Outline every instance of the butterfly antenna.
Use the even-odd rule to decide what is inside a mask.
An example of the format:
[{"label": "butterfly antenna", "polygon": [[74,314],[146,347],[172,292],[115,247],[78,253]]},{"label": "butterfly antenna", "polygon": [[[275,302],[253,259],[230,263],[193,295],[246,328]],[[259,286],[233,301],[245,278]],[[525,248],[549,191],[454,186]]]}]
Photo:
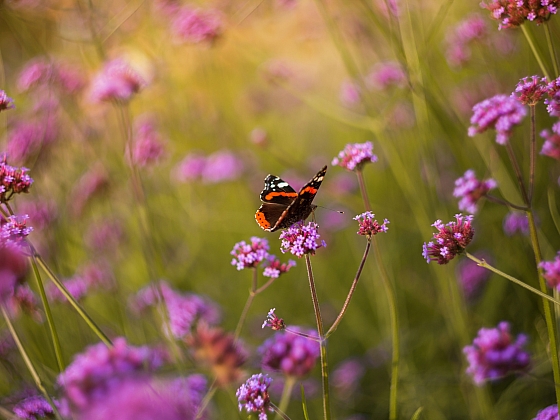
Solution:
[{"label": "butterfly antenna", "polygon": [[330,211],[334,211],[340,214],[344,214],[344,211],[338,210],[336,210],[322,206],[316,206],[322,208],[323,208]]}]

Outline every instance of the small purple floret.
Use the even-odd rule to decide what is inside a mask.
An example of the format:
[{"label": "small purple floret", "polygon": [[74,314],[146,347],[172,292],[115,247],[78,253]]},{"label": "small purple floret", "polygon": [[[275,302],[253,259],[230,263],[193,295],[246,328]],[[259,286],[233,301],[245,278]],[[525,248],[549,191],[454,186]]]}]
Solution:
[{"label": "small purple floret", "polygon": [[235,257],[232,260],[231,264],[236,266],[238,271],[247,268],[254,268],[269,256],[268,252],[269,248],[268,240],[264,238],[251,237],[250,244],[248,244],[244,241],[235,244],[233,250],[229,253]]},{"label": "small purple floret", "polygon": [[441,265],[446,264],[456,256],[464,252],[466,247],[471,241],[474,234],[474,230],[471,224],[473,215],[463,216],[457,213],[455,222],[450,222],[445,225],[439,219],[431,225],[439,231],[432,236],[434,240],[424,244],[422,254],[428,263],[434,261]]},{"label": "small purple floret", "polygon": [[281,251],[284,253],[288,252],[300,258],[306,254],[314,255],[317,249],[321,247],[326,247],[325,240],[318,243],[320,236],[318,233],[318,226],[315,222],[310,222],[305,226],[303,222],[299,222],[286,229],[280,234],[279,239],[282,240],[281,247]]},{"label": "small purple floret", "polygon": [[387,224],[391,223],[387,220],[389,219],[384,219],[383,224],[380,225],[378,221],[374,219],[375,215],[369,211],[367,211],[353,218],[353,220],[358,221],[359,225],[359,231],[356,233],[359,235],[366,236],[370,237],[375,235],[380,232],[386,233],[388,230]]},{"label": "small purple floret", "polygon": [[235,392],[238,399],[239,407],[240,412],[244,408],[250,413],[252,412],[259,413],[259,420],[267,420],[267,416],[266,411],[272,411],[268,390],[272,382],[272,378],[265,374],[260,373],[252,376]]},{"label": "small purple floret", "polygon": [[459,178],[455,181],[455,188],[453,192],[453,197],[461,198],[458,205],[459,209],[471,213],[476,213],[477,209],[477,204],[480,199],[487,194],[489,190],[497,187],[496,181],[490,178],[483,181],[477,179],[474,170],[467,170],[464,174],[464,176]]},{"label": "small purple floret", "polygon": [[373,143],[370,142],[363,143],[347,144],[343,151],[339,152],[338,156],[332,160],[332,165],[338,165],[348,170],[352,171],[356,169],[361,170],[364,165],[369,162],[375,162],[378,160],[377,156],[373,153]]}]

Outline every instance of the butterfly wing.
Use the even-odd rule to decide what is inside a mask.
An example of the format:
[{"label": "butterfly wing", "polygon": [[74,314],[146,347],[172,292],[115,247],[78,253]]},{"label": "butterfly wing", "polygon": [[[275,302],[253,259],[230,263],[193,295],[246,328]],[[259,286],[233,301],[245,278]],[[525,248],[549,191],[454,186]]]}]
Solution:
[{"label": "butterfly wing", "polygon": [[272,175],[268,175],[264,180],[265,185],[260,195],[260,199],[265,203],[271,203],[282,204],[286,206],[290,205],[294,199],[299,195],[287,182],[276,176]]}]

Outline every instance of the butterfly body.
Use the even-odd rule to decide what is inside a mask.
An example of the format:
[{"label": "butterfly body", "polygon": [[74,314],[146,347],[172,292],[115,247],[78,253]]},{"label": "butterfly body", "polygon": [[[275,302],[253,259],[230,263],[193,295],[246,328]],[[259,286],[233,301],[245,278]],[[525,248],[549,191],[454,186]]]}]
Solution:
[{"label": "butterfly body", "polygon": [[264,180],[265,185],[263,190],[260,195],[260,198],[263,203],[256,213],[255,218],[260,227],[265,230],[270,232],[289,227],[295,223],[306,219],[316,207],[312,202],[322,182],[328,166],[325,166],[305,185],[297,192],[285,181],[278,177],[273,175],[268,175]]}]

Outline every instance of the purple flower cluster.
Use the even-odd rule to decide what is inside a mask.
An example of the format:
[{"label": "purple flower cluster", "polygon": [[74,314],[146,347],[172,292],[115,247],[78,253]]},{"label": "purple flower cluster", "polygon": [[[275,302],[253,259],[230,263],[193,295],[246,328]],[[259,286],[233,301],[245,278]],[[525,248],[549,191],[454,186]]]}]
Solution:
[{"label": "purple flower cluster", "polygon": [[338,165],[348,170],[352,171],[356,169],[361,170],[364,165],[369,162],[375,162],[379,159],[377,157],[373,152],[373,145],[371,141],[363,143],[347,144],[343,151],[339,152],[338,156],[332,160],[332,165]]},{"label": "purple flower cluster", "polygon": [[11,317],[15,318],[22,312],[29,315],[37,322],[42,322],[43,318],[38,299],[34,292],[30,288],[26,283],[22,285],[17,285],[13,291],[12,295],[6,303],[6,307]]},{"label": "purple flower cluster", "polygon": [[143,118],[135,121],[134,135],[132,147],[132,151],[127,149],[126,154],[127,158],[132,161],[133,164],[140,167],[147,167],[155,165],[165,155],[165,145],[160,134],[157,130],[155,123],[151,118]]},{"label": "purple flower cluster", "polygon": [[557,405],[552,405],[550,406],[545,408],[537,413],[536,417],[531,420],[560,420],[560,418]]},{"label": "purple flower cluster", "polygon": [[11,128],[8,134],[7,139],[6,151],[11,160],[18,162],[23,162],[42,151],[48,146],[54,143],[58,137],[59,133],[58,121],[54,112],[47,112],[43,114],[39,113],[35,119],[17,120],[11,124]]},{"label": "purple flower cluster", "polygon": [[115,101],[127,102],[147,84],[142,77],[128,63],[121,59],[115,59],[106,63],[104,67],[93,80],[90,93],[90,97],[94,102]]},{"label": "purple flower cluster", "polygon": [[407,82],[407,75],[404,70],[402,65],[398,62],[388,61],[390,62],[377,63],[365,78],[366,85],[370,88],[378,90],[385,90],[392,86],[399,87],[404,87]]},{"label": "purple flower cluster", "polygon": [[[47,400],[42,396],[36,395],[24,399],[16,404],[13,408],[13,412],[17,415],[19,419],[32,420],[37,420],[43,418],[50,418],[55,415],[53,409]],[[55,405],[58,403],[53,400]]]},{"label": "purple flower cluster", "polygon": [[528,20],[534,22],[539,25],[548,20],[550,16],[557,13],[559,4],[559,0],[490,0],[489,3],[482,2],[480,6],[490,11],[492,18],[499,21],[499,29],[505,29],[519,26]]},{"label": "purple flower cluster", "polygon": [[375,215],[369,211],[367,211],[353,218],[353,220],[358,221],[359,225],[359,231],[356,233],[359,235],[370,237],[375,235],[380,232],[386,233],[388,230],[387,224],[391,223],[386,218],[381,226],[378,221],[374,219]]},{"label": "purple flower cluster", "polygon": [[459,213],[455,216],[456,222],[450,222],[444,225],[440,219],[431,225],[439,231],[432,236],[434,240],[423,244],[423,255],[427,262],[436,261],[441,265],[446,264],[450,261],[457,255],[463,253],[466,247],[471,241],[474,234],[474,230],[471,225],[473,215],[463,216]]},{"label": "purple flower cluster", "polygon": [[[469,259],[464,259],[458,263],[456,271],[460,286],[467,301],[471,301],[476,298],[491,275],[491,271],[479,266],[473,261]],[[491,257],[485,253],[478,253],[474,255],[479,259],[483,259],[491,264]]]},{"label": "purple flower cluster", "polygon": [[547,106],[547,111],[551,116],[560,117],[560,76],[558,78],[548,83],[547,88],[548,98],[544,102]]},{"label": "purple flower cluster", "polygon": [[57,382],[61,386],[67,403],[72,407],[81,410],[88,408],[92,404],[104,400],[114,392],[127,379],[149,372],[153,372],[163,364],[166,358],[165,354],[160,350],[152,349],[146,346],[136,347],[129,345],[123,337],[117,337],[113,343],[113,347],[108,347],[102,342],[87,348],[85,352],[75,356],[73,362],[59,376]]},{"label": "purple flower cluster", "polygon": [[341,85],[339,95],[340,100],[343,105],[350,107],[355,105],[360,102],[361,96],[360,87],[356,82],[352,81],[344,81]]},{"label": "purple flower cluster", "polygon": [[318,233],[318,226],[315,222],[310,222],[306,225],[304,225],[303,221],[294,224],[280,234],[279,239],[282,241],[281,248],[282,253],[289,252],[299,258],[306,254],[314,255],[317,249],[327,246],[324,240],[318,243],[320,236]]},{"label": "purple flower cluster", "polygon": [[556,122],[552,127],[552,131],[546,130],[541,131],[540,136],[545,139],[540,154],[550,157],[557,160],[560,160],[560,122]]},{"label": "purple flower cluster", "polygon": [[508,236],[512,236],[518,232],[522,233],[524,235],[529,235],[529,225],[527,217],[525,213],[517,212],[510,212],[504,217],[503,226],[504,231]]},{"label": "purple flower cluster", "polygon": [[276,372],[280,372],[285,375],[301,378],[309,374],[314,367],[320,355],[320,347],[318,341],[305,336],[318,338],[317,332],[311,329],[307,330],[299,327],[291,327],[289,332],[285,331],[278,332],[272,337],[264,342],[258,351],[262,356],[261,366],[265,369]]},{"label": "purple flower cluster", "polygon": [[467,170],[464,174],[464,176],[459,178],[455,181],[455,188],[453,192],[453,197],[461,198],[458,204],[459,209],[471,213],[476,213],[477,209],[477,204],[480,199],[487,194],[489,190],[497,187],[496,181],[491,178],[483,181],[477,179],[474,170]]},{"label": "purple flower cluster", "polygon": [[474,14],[459,22],[452,30],[447,38],[447,60],[450,65],[457,67],[461,66],[467,63],[470,58],[471,54],[470,44],[477,40],[483,40],[487,35],[487,26],[483,17],[478,14]]},{"label": "purple flower cluster", "polygon": [[8,217],[6,221],[0,220],[0,246],[10,246],[23,247],[26,243],[25,238],[33,231],[33,227],[27,225],[28,215],[14,215]]},{"label": "purple flower cluster", "polygon": [[472,125],[468,128],[468,135],[472,137],[489,129],[495,129],[497,133],[496,140],[497,143],[503,145],[508,141],[512,134],[513,127],[521,123],[526,114],[526,108],[514,98],[503,95],[497,95],[476,104],[473,108],[473,115],[470,121]]},{"label": "purple flower cluster", "polygon": [[18,246],[13,246],[11,242],[5,243],[0,237],[0,304],[10,302],[13,298],[19,285],[23,282],[27,269],[27,261],[22,249]]},{"label": "purple flower cluster", "polygon": [[500,322],[497,327],[492,329],[484,328],[480,329],[477,336],[473,341],[472,345],[466,346],[463,350],[469,364],[466,372],[471,376],[477,385],[482,385],[485,381],[498,379],[512,372],[524,371],[529,367],[530,361],[530,356],[523,348],[527,342],[528,338],[522,334],[518,335],[514,342],[510,330],[510,326],[508,322]]},{"label": "purple flower cluster", "polygon": [[251,237],[251,243],[249,244],[244,241],[235,244],[233,250],[229,253],[235,257],[232,260],[231,264],[236,266],[238,271],[247,268],[254,268],[269,256],[269,247],[268,240],[264,238]]},{"label": "purple flower cluster", "polygon": [[532,106],[538,103],[548,91],[547,79],[544,77],[533,76],[531,77],[525,77],[520,80],[511,96],[523,104]]},{"label": "purple flower cluster", "polygon": [[560,291],[560,251],[558,253],[553,261],[544,261],[540,263],[539,267],[542,268],[544,277],[547,281],[549,287],[554,288]]},{"label": "purple flower cluster", "polygon": [[8,97],[4,90],[0,90],[0,112],[10,109],[16,108],[15,107],[14,102],[12,98]]},{"label": "purple flower cluster", "polygon": [[59,61],[49,61],[42,59],[33,59],[26,64],[19,74],[18,82],[18,86],[21,91],[53,86],[58,88],[59,91],[68,95],[78,93],[85,85],[85,81],[81,74],[80,70],[70,64]]},{"label": "purple flower cluster", "polygon": [[71,200],[69,200],[72,213],[77,216],[80,216],[86,206],[95,196],[99,194],[107,188],[109,184],[109,176],[102,163],[94,163],[80,178],[74,185],[71,194]]},{"label": "purple flower cluster", "polygon": [[269,327],[273,330],[276,331],[285,329],[286,327],[284,322],[283,319],[277,317],[275,313],[276,308],[272,308],[268,313],[266,318],[262,325],[262,328]]},{"label": "purple flower cluster", "polygon": [[191,43],[202,43],[200,42],[210,43],[214,41],[221,35],[223,25],[221,15],[215,10],[194,9],[189,7],[184,7],[177,11],[172,24],[172,29],[180,40]]},{"label": "purple flower cluster", "polygon": [[187,182],[193,180],[200,179],[205,183],[213,184],[236,179],[244,172],[244,164],[241,158],[231,151],[225,150],[220,150],[206,157],[197,153],[193,153],[186,156],[176,167],[174,171],[174,177],[181,182]]},{"label": "purple flower cluster", "polygon": [[[114,289],[115,282],[112,274],[106,266],[92,263],[83,267],[71,278],[63,282],[64,286],[70,294],[76,300],[80,300],[85,298],[91,291],[98,290],[108,291]],[[55,284],[49,283],[46,289],[48,297],[54,302],[67,302],[66,298]]]},{"label": "purple flower cluster", "polygon": [[14,194],[27,193],[33,182],[33,180],[27,173],[28,169],[24,167],[14,167],[7,164],[6,158],[5,154],[0,162],[0,203],[4,203],[10,200],[10,199]]},{"label": "purple flower cluster", "polygon": [[254,412],[259,414],[259,420],[267,420],[267,416],[266,411],[272,411],[269,393],[268,390],[272,382],[272,378],[267,375],[260,373],[251,376],[236,392],[236,397],[238,398],[239,408],[240,412],[244,408],[250,413]]},{"label": "purple flower cluster", "polygon": [[274,278],[278,278],[282,274],[287,272],[297,264],[294,260],[289,260],[288,263],[283,263],[274,255],[270,255],[266,258],[265,267],[263,273],[264,277]]}]

